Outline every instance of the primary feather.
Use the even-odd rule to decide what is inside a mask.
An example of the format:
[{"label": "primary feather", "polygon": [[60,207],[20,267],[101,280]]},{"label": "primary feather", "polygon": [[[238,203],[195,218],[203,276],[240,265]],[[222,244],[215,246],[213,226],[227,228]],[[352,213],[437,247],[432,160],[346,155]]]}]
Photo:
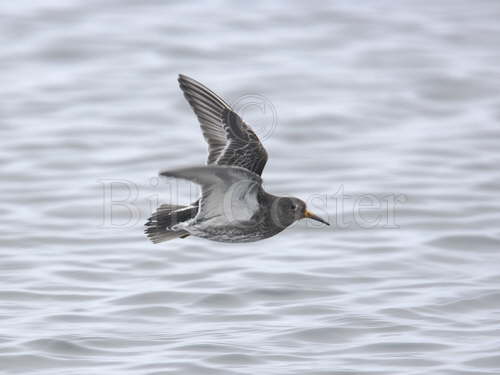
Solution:
[{"label": "primary feather", "polygon": [[209,152],[207,164],[228,165],[239,166],[261,175],[268,158],[266,151],[256,135],[244,121],[232,109],[226,102],[206,87],[195,80],[184,75],[180,75],[178,80],[185,97],[191,106],[199,121],[205,139],[209,147]]}]

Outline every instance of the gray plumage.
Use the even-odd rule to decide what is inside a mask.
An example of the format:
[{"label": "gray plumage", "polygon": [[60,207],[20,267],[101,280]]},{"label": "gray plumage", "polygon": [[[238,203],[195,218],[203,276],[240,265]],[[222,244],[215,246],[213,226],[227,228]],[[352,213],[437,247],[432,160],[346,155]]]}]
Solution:
[{"label": "gray plumage", "polygon": [[146,223],[146,234],[155,243],[179,237],[184,238],[191,235],[221,242],[250,242],[270,237],[278,233],[297,220],[307,217],[326,223],[325,221],[308,211],[304,202],[297,198],[289,197],[279,197],[266,193],[262,187],[261,175],[268,158],[267,153],[256,135],[250,128],[231,108],[224,100],[200,83],[184,75],[179,75],[180,88],[198,118],[204,137],[208,144],[208,158],[206,167],[196,167],[160,172],[160,176],[178,178],[194,182],[201,186],[202,194],[199,200],[188,206],[161,205]]},{"label": "gray plumage", "polygon": [[191,106],[199,121],[204,136],[209,146],[209,152],[207,164],[228,165],[239,166],[261,175],[268,158],[267,153],[256,135],[250,128],[231,108],[225,101],[200,83],[184,75],[180,75],[178,80],[185,97]]}]

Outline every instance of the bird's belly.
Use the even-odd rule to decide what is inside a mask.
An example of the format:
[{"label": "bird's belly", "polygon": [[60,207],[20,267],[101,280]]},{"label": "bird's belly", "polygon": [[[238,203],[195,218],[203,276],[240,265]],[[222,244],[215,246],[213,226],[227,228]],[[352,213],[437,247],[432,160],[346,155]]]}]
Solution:
[{"label": "bird's belly", "polygon": [[192,235],[214,241],[221,242],[234,243],[253,242],[270,237],[276,233],[267,230],[263,230],[259,225],[246,225],[230,226],[226,225],[222,226],[206,225],[200,223],[189,227],[188,230]]}]

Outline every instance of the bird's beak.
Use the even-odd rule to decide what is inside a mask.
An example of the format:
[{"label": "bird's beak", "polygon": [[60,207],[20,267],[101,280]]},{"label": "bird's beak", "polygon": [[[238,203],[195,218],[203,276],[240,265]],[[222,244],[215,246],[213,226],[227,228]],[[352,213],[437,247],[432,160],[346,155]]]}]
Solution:
[{"label": "bird's beak", "polygon": [[316,215],[312,213],[306,209],[304,213],[304,217],[307,218],[309,218],[320,222],[327,225],[331,225],[328,222]]}]

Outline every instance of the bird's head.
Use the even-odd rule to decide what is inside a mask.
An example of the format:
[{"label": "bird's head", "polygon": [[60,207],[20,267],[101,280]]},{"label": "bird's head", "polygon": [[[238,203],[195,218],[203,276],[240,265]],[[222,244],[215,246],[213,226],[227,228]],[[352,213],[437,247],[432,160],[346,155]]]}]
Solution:
[{"label": "bird's head", "polygon": [[286,226],[290,225],[294,222],[301,219],[305,218],[309,218],[320,222],[327,225],[331,225],[327,221],[309,211],[308,210],[305,202],[300,199],[293,197],[281,197],[278,201],[278,216],[279,224]]}]

